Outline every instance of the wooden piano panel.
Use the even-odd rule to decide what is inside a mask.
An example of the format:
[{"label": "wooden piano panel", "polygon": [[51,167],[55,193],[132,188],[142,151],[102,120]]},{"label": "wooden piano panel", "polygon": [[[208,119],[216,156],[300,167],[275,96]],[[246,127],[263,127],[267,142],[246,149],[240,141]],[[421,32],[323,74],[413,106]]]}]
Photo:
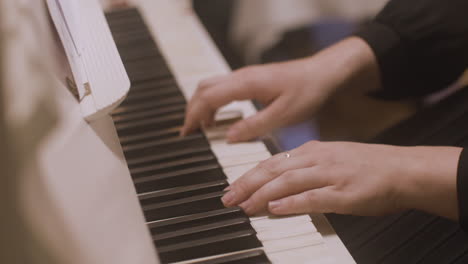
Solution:
[{"label": "wooden piano panel", "polygon": [[157,263],[150,237],[146,228],[115,131],[114,126],[109,116],[91,124],[84,122],[78,103],[61,81],[65,76],[61,71],[68,62],[62,60],[61,47],[53,42],[52,28],[43,1],[27,0],[21,1],[9,0],[1,2],[0,15],[1,62],[5,67],[1,69],[2,91],[6,99],[5,112],[11,150],[10,157],[17,172],[11,177],[9,193],[14,204],[8,204],[16,210],[9,215],[16,218],[16,226],[25,233],[16,233],[17,237],[6,237],[20,252],[21,258],[26,262],[0,260],[1,263],[88,263],[92,264],[113,263]]}]

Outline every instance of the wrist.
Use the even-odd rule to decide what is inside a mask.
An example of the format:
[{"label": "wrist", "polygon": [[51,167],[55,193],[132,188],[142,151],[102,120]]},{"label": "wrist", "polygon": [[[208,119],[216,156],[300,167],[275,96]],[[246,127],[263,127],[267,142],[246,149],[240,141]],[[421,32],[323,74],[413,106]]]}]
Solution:
[{"label": "wrist", "polygon": [[461,148],[453,147],[404,147],[404,154],[399,157],[401,164],[397,173],[397,187],[402,207],[408,209],[417,209],[441,216],[456,220],[458,219],[458,210],[457,189],[456,182],[458,162],[461,151]]},{"label": "wrist", "polygon": [[[377,90],[380,86],[380,75],[377,60],[371,48],[363,39],[356,37],[350,37],[320,52],[316,55],[305,59],[307,62],[306,70],[309,72],[322,72],[323,74],[319,76],[324,84],[323,87],[326,87],[328,95],[339,89],[346,89],[350,87],[359,86],[364,87],[367,91]],[[317,83],[317,75],[309,74],[305,76],[311,76],[315,80],[309,80],[313,83]]]}]

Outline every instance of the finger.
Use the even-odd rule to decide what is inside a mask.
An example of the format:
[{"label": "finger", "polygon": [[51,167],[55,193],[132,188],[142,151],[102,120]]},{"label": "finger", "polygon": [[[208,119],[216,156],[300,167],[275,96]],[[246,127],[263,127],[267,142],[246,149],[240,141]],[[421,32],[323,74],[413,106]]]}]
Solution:
[{"label": "finger", "polygon": [[229,74],[222,74],[224,75],[219,75],[208,78],[205,79],[199,82],[198,87],[205,87],[212,86],[225,80],[228,78]]},{"label": "finger", "polygon": [[228,142],[232,143],[251,140],[257,137],[262,136],[274,129],[279,127],[286,122],[284,115],[283,115],[285,108],[287,105],[284,99],[279,98],[264,109],[252,116],[246,119],[239,121],[230,127],[228,131],[226,136]]},{"label": "finger", "polygon": [[[217,110],[209,108],[206,104],[205,106],[203,101],[196,101],[188,105],[186,109],[184,124],[181,130],[181,136],[185,136],[198,129],[202,126],[210,126],[214,121],[214,116]],[[203,110],[203,114],[198,114]]]},{"label": "finger", "polygon": [[212,122],[217,109],[233,101],[238,100],[253,99],[253,89],[247,85],[248,83],[242,75],[234,73],[226,77],[221,77],[216,80],[207,81],[207,83],[203,83],[198,87],[187,108],[186,116],[184,125],[181,131],[181,135],[185,135],[195,130],[200,127],[200,123],[203,121],[208,124]]},{"label": "finger", "polygon": [[[229,79],[229,75],[219,75],[201,81],[198,86],[197,92],[193,95],[192,99],[194,98],[198,98],[200,91],[203,91],[204,89],[208,89],[208,87],[214,86],[219,83],[220,83]],[[216,111],[211,109],[211,113],[207,114],[205,118],[202,120],[200,120],[199,124],[195,124],[199,127],[194,128],[196,129],[199,128],[200,125],[204,125],[208,127],[212,126],[214,122],[214,118],[213,118]],[[194,103],[201,103],[200,100],[191,100],[190,101],[187,107],[187,111],[188,110],[192,108]]]},{"label": "finger", "polygon": [[266,160],[261,162],[254,168],[250,170],[230,185],[230,191],[221,198],[225,206],[232,206],[237,205],[246,200],[256,191],[262,186],[273,179],[277,177],[287,170],[292,170],[297,168],[304,167],[306,162],[304,157],[299,157],[293,158],[294,156],[295,150],[290,152],[291,158],[286,158],[284,153],[276,155]]},{"label": "finger", "polygon": [[251,215],[264,210],[267,206],[268,202],[276,200],[292,195],[298,194],[306,191],[324,187],[328,185],[328,177],[317,173],[317,169],[314,167],[307,167],[294,170],[290,170],[285,172],[278,177],[267,183],[252,194],[250,198],[241,204],[241,206],[247,214]]},{"label": "finger", "polygon": [[194,95],[190,101],[187,109],[186,122],[181,132],[182,136],[200,127],[200,123],[203,122],[209,125],[213,123],[213,119],[217,109],[235,100],[260,99],[256,97],[264,97],[266,93],[258,93],[257,89],[258,85],[256,79],[261,79],[259,71],[253,70],[256,68],[244,68],[224,76],[220,76],[201,82]]},{"label": "finger", "polygon": [[293,195],[274,201],[269,202],[268,206],[268,210],[273,214],[278,215],[282,215],[310,213],[330,213],[335,211],[334,208],[338,205],[339,201],[339,197],[329,186],[327,187],[321,188],[307,191],[302,193]]}]

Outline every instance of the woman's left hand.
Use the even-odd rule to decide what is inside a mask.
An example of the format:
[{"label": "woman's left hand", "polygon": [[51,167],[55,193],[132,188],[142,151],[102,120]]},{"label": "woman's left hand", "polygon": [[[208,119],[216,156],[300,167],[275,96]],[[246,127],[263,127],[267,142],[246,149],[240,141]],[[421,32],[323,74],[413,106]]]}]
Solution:
[{"label": "woman's left hand", "polygon": [[267,209],[272,213],[278,215],[306,213],[332,213],[362,215],[380,215],[412,208],[417,208],[454,219],[458,217],[456,189],[456,175],[458,159],[461,149],[452,147],[402,147],[383,145],[342,142],[324,142],[312,141],[287,153],[280,153],[261,163],[241,177],[230,186],[229,191],[222,199],[226,206],[240,205],[249,214],[255,214]]}]

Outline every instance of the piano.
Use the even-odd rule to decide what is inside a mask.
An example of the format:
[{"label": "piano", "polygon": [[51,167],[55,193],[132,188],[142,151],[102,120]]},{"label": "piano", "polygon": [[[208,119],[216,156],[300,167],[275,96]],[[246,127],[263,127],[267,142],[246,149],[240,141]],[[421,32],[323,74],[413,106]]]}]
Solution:
[{"label": "piano", "polygon": [[[250,101],[235,102],[221,109],[217,116],[218,126],[181,138],[178,133],[183,121],[186,99],[192,95],[199,81],[210,76],[229,73],[229,68],[192,10],[189,0],[135,0],[132,7],[108,11],[105,16],[131,85],[127,97],[108,114],[86,119],[83,108],[67,87],[64,76],[71,73],[62,67],[66,62],[61,45],[50,41],[55,38],[45,5],[33,0],[10,1],[2,11],[3,32],[22,31],[3,51],[18,59],[11,66],[18,71],[9,76],[3,68],[5,104],[5,131],[24,131],[14,136],[10,132],[12,153],[18,153],[17,162],[3,165],[17,173],[9,186],[17,191],[12,194],[10,207],[19,208],[21,213],[11,215],[13,221],[26,230],[19,242],[27,242],[27,250],[35,263],[342,263],[355,263],[324,215],[302,215],[283,217],[263,216],[247,217],[239,207],[224,208],[220,200],[226,186],[258,163],[271,155],[262,141],[229,144],[223,139],[226,128],[232,120],[251,115],[256,111]],[[21,67],[22,62],[38,64],[33,67]],[[28,22],[11,24],[15,19]],[[40,45],[30,45],[34,38]],[[31,93],[30,86],[37,84]]]}]

